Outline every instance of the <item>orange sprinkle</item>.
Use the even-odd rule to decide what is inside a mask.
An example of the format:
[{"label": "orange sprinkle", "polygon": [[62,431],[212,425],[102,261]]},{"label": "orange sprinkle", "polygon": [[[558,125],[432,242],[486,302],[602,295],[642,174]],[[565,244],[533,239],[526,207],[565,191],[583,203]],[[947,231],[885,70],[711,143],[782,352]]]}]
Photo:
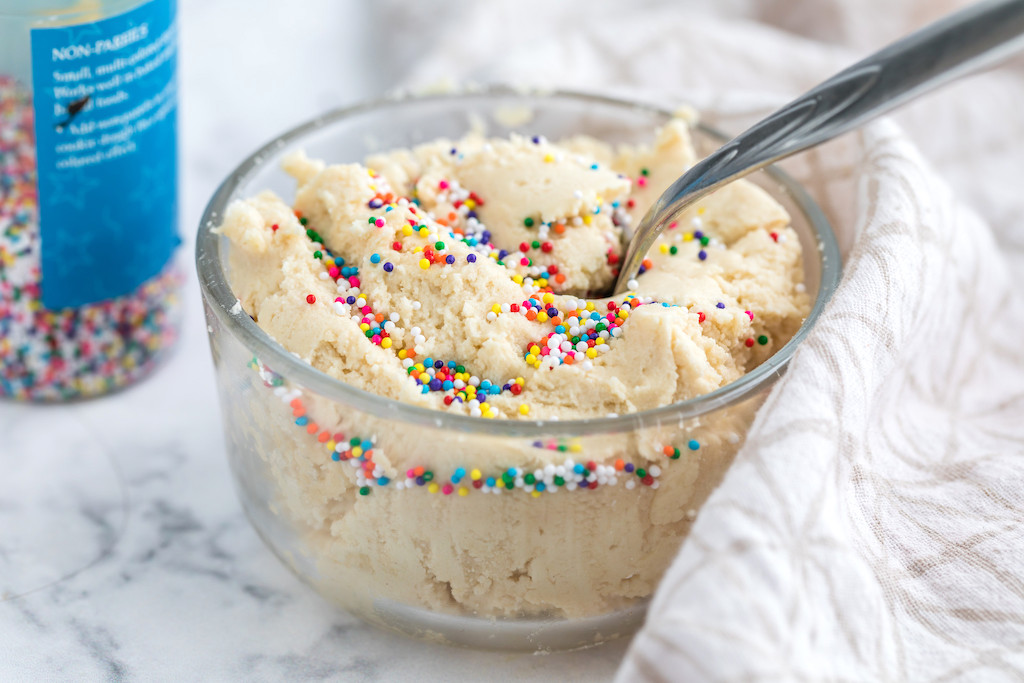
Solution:
[{"label": "orange sprinkle", "polygon": [[414,470],[414,474],[418,477],[423,475],[425,471],[425,467],[421,466],[417,466]]},{"label": "orange sprinkle", "polygon": [[642,264],[646,269],[650,269],[652,266],[652,261],[649,259],[643,259]]},{"label": "orange sprinkle", "polygon": [[314,434],[318,429],[318,425],[312,422],[307,425],[306,429],[309,434]]},{"label": "orange sprinkle", "polygon": [[410,359],[415,358],[416,354],[414,348],[412,347],[408,347],[410,348],[405,349],[406,353],[406,357]]},{"label": "orange sprinkle", "polygon": [[438,218],[434,220],[436,221],[435,222],[443,226],[448,227],[450,222],[446,219],[442,218]]},{"label": "orange sprinkle", "polygon": [[615,461],[614,466],[617,471],[622,471],[624,468],[625,462],[621,459],[619,459]]},{"label": "orange sprinkle", "polygon": [[299,406],[301,407],[295,408],[293,410],[293,416],[298,417],[300,417],[306,413],[304,407]]},{"label": "orange sprinkle", "polygon": [[572,365],[575,361],[573,357],[569,356],[565,356],[563,359],[563,363],[567,365]]},{"label": "orange sprinkle", "polygon": [[330,432],[324,431],[319,434],[318,439],[319,443],[326,443],[330,438]]},{"label": "orange sprinkle", "polygon": [[303,406],[301,399],[297,398],[295,398],[290,402],[290,406],[293,408],[302,408]]},{"label": "orange sprinkle", "polygon": [[558,223],[554,225],[554,230],[556,234],[563,234],[565,231],[566,227],[564,224]]},{"label": "orange sprinkle", "polygon": [[378,324],[379,323],[383,322],[385,316],[381,313],[377,313],[375,316],[375,320]]},{"label": "orange sprinkle", "polygon": [[562,321],[562,320],[560,316],[555,316],[551,318],[550,317],[550,321],[553,326],[561,325]]},{"label": "orange sprinkle", "polygon": [[674,449],[671,445],[666,445],[663,449],[663,453],[667,456],[672,456],[674,453]]},{"label": "orange sprinkle", "polygon": [[555,275],[555,281],[560,284],[564,283],[566,279],[565,275],[561,273],[559,273]]},{"label": "orange sprinkle", "polygon": [[454,212],[449,212],[448,216],[447,217],[449,221],[456,221],[458,217],[456,213]]}]

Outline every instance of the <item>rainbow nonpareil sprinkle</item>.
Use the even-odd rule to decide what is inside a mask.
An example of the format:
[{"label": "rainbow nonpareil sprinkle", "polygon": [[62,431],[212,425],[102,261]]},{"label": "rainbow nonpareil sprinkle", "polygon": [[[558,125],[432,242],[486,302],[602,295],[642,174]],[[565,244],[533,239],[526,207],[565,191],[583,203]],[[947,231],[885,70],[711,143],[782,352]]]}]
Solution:
[{"label": "rainbow nonpareil sprinkle", "polygon": [[105,393],[132,383],[152,369],[161,351],[173,344],[177,336],[178,293],[182,277],[173,267],[147,282],[130,295],[73,309],[47,310],[41,302],[41,267],[36,166],[32,101],[28,92],[13,79],[0,76],[0,281],[0,396],[23,400],[56,401],[87,397]]}]

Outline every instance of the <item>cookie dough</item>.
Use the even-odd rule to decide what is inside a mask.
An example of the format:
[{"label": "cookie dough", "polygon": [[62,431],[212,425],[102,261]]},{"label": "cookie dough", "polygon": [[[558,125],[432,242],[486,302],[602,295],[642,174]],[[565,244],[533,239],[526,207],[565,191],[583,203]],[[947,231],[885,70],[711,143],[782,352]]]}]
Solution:
[{"label": "cookie dough", "polygon": [[[686,123],[671,120],[646,146],[615,147],[585,136],[553,142],[537,137],[490,139],[475,135],[370,156],[364,164],[328,165],[298,154],[285,162],[298,187],[293,206],[269,192],[230,205],[221,229],[230,241],[230,281],[244,311],[283,347],[334,378],[375,394],[445,412],[502,420],[562,420],[641,411],[701,395],[743,376],[792,337],[809,311],[800,245],[785,210],[758,186],[739,180],[684,213],[660,238],[628,294],[595,297],[615,280],[622,231],[635,224],[664,189],[695,159]],[[214,341],[220,367],[251,361],[250,385],[223,391],[233,459],[246,507],[280,554],[325,596],[369,619],[394,627],[394,605],[462,616],[571,619],[614,612],[650,595],[705,499],[724,475],[764,394],[693,419],[653,419],[630,432],[560,435],[541,425],[534,439],[503,437],[499,432],[464,433],[377,416],[304,390],[227,343]]]}]

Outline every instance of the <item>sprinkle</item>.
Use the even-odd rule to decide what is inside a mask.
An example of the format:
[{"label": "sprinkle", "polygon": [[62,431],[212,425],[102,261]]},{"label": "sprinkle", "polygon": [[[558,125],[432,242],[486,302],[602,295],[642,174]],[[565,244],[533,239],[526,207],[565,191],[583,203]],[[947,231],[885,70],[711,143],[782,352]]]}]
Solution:
[{"label": "sprinkle", "polygon": [[534,219],[531,217],[526,217],[523,221],[524,226],[528,228],[533,227],[535,223]]},{"label": "sprinkle", "polygon": [[370,259],[371,263],[376,264],[380,263],[381,259],[381,256],[377,253],[375,253],[370,256]]},{"label": "sprinkle", "polygon": [[305,298],[307,303],[310,304],[314,304],[316,301],[316,296],[312,294],[308,294]]},{"label": "sprinkle", "polygon": [[419,260],[419,267],[424,270],[428,269],[430,265],[430,261],[425,258]]},{"label": "sprinkle", "polygon": [[394,269],[394,265],[390,262],[385,262],[383,266],[383,269],[387,272],[392,272]]}]

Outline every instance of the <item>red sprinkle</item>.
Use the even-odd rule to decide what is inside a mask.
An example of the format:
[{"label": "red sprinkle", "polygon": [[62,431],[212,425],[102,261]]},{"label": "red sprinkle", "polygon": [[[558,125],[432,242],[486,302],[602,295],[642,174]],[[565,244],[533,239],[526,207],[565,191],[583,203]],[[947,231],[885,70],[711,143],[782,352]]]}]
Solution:
[{"label": "red sprinkle", "polygon": [[314,294],[311,294],[307,295],[306,300],[308,304],[313,304],[316,302],[316,298]]},{"label": "red sprinkle", "polygon": [[699,323],[703,323],[706,319],[706,315],[702,312],[698,312],[698,317]]},{"label": "red sprinkle", "polygon": [[753,338],[750,338],[746,339],[745,344],[748,347],[753,347],[755,343],[755,341]]}]

